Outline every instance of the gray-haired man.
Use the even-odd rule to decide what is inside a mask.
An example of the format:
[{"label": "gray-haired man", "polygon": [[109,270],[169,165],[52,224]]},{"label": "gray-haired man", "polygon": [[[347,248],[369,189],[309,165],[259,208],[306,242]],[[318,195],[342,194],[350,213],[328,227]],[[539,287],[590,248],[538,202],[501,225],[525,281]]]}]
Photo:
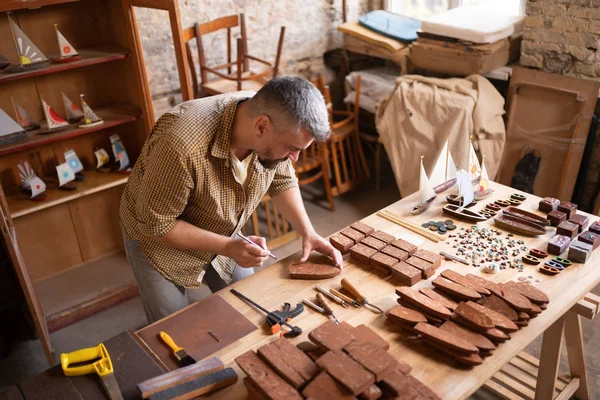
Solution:
[{"label": "gray-haired man", "polygon": [[303,206],[292,164],[298,157],[300,150],[307,148],[314,140],[325,141],[330,134],[327,110],[320,92],[310,83],[300,78],[282,77],[271,80],[258,92],[237,92],[182,103],[163,115],[155,125],[136,163],[121,200],[120,213],[126,252],[138,284],[148,321],[152,322],[176,311],[198,299],[198,287],[205,281],[213,292],[251,274],[253,267],[262,265],[269,255],[264,237],[249,236],[260,248],[235,237],[265,195],[271,196],[273,204],[302,236],[303,244],[302,262],[313,249],[331,257],[336,265],[342,266],[341,254],[315,232]]}]

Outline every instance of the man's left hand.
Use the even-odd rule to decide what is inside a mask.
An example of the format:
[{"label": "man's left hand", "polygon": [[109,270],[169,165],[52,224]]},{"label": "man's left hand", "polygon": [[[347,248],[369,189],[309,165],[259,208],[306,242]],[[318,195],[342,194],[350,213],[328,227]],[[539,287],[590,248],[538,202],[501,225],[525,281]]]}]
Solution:
[{"label": "man's left hand", "polygon": [[326,256],[331,257],[335,265],[341,269],[343,269],[343,262],[341,253],[336,249],[325,239],[313,231],[303,236],[303,245],[302,243],[303,250],[302,257],[300,262],[305,262],[307,261],[311,251],[316,251]]}]

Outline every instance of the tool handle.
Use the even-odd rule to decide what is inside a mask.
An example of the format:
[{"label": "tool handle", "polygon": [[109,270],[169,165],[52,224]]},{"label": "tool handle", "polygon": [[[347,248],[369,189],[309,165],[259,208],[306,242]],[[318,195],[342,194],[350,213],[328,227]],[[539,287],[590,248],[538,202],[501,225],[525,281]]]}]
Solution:
[{"label": "tool handle", "polygon": [[342,299],[328,292],[324,289],[318,286],[314,286],[317,291],[321,293],[325,296],[330,299],[337,304],[342,305],[346,304],[345,303]]},{"label": "tool handle", "polygon": [[329,306],[326,301],[324,296],[320,293],[317,293],[316,296],[316,300],[318,305],[319,305],[324,309],[328,316],[329,315],[333,314],[333,311]]},{"label": "tool handle", "polygon": [[346,290],[353,296],[354,296],[359,303],[365,303],[366,299],[358,290],[347,278],[342,278],[341,283],[342,287]]},{"label": "tool handle", "polygon": [[306,299],[303,299],[303,303],[314,309],[316,311],[322,314],[326,314],[326,311],[321,307],[317,305]]},{"label": "tool handle", "polygon": [[[112,362],[104,345],[101,342],[98,346],[89,348],[82,349],[69,353],[65,353],[61,354],[61,365],[65,376],[76,376],[96,373],[100,376],[104,376],[113,372]],[[69,365],[82,363],[87,361],[94,361],[93,363],[72,367]]]},{"label": "tool handle", "polygon": [[349,297],[342,293],[334,289],[330,289],[330,292],[336,296],[340,298],[346,302],[350,304],[356,303],[355,302],[355,301]]},{"label": "tool handle", "polygon": [[165,332],[160,330],[159,335],[160,337],[163,341],[168,346],[175,352],[177,352],[181,350],[183,350],[183,348],[179,347],[170,336]]}]

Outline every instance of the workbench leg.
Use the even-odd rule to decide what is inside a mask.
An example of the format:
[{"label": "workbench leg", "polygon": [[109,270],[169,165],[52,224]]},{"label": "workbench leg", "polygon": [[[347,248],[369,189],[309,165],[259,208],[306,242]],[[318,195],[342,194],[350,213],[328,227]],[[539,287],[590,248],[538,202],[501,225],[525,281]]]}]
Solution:
[{"label": "workbench leg", "polygon": [[554,398],[555,383],[557,377],[560,359],[562,341],[564,336],[565,316],[560,318],[544,332],[536,387],[535,400],[546,400]]},{"label": "workbench leg", "polygon": [[584,400],[589,400],[589,392],[583,335],[581,321],[581,317],[577,314],[573,312],[567,312],[565,319],[565,337],[570,373],[571,377],[580,379],[579,387],[574,395],[577,399]]}]

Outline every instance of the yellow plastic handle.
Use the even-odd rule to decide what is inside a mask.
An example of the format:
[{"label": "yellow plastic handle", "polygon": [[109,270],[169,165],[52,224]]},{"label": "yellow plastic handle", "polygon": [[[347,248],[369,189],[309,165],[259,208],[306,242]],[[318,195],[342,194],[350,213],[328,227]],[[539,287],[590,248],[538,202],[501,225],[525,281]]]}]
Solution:
[{"label": "yellow plastic handle", "polygon": [[[76,376],[96,373],[100,376],[104,376],[113,373],[113,367],[108,353],[104,345],[102,343],[95,347],[82,349],[69,353],[65,353],[61,354],[61,364],[63,371],[66,376]],[[75,366],[70,365],[82,363],[88,361],[96,361],[89,364]]]},{"label": "yellow plastic handle", "polygon": [[359,291],[350,281],[345,278],[344,277],[341,281],[341,283],[342,287],[346,290],[353,296],[354,296],[359,303],[364,303],[366,299]]},{"label": "yellow plastic handle", "polygon": [[159,334],[160,338],[175,352],[177,352],[181,350],[183,350],[183,348],[179,347],[174,341],[166,332],[160,330]]}]

